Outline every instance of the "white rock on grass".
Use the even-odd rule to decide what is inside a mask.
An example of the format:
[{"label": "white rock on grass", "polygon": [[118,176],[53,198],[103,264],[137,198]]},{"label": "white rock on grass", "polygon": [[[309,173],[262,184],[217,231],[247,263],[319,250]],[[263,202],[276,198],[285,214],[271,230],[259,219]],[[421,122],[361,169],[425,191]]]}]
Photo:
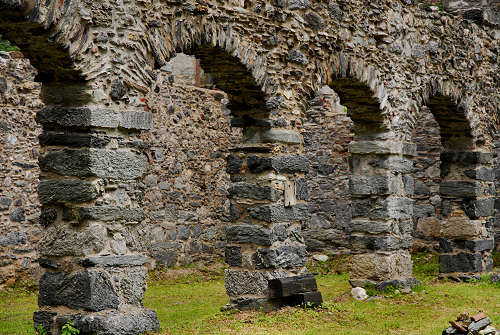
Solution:
[{"label": "white rock on grass", "polygon": [[369,297],[368,296],[365,289],[360,287],[359,287],[352,288],[351,293],[351,294],[355,300],[361,301],[365,300]]},{"label": "white rock on grass", "polygon": [[328,256],[327,255],[317,254],[318,255],[313,255],[313,259],[316,261],[325,262],[328,260]]}]

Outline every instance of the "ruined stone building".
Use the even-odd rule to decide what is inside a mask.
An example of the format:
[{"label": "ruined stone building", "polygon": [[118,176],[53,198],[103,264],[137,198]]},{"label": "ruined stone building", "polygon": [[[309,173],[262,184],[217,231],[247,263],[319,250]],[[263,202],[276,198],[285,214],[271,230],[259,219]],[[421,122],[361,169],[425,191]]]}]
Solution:
[{"label": "ruined stone building", "polygon": [[443,1],[444,8],[409,0],[344,1],[282,0],[264,1],[220,0],[0,0],[0,34],[20,48],[20,52],[0,53],[0,287],[26,275],[40,278],[39,311],[34,314],[35,325],[43,325],[54,334],[69,314],[84,334],[134,334],[159,328],[156,313],[142,306],[148,267],[181,265],[224,258],[229,267],[225,272],[226,291],[234,308],[257,308],[270,302],[267,280],[304,274],[307,257],[314,253],[352,255],[351,284],[361,286],[371,282],[381,289],[388,285],[410,287],[417,283],[412,274],[411,250],[438,251],[443,276],[465,277],[492,271],[491,251],[500,244],[500,218],[495,219],[500,145],[498,130],[500,86],[498,1]]}]

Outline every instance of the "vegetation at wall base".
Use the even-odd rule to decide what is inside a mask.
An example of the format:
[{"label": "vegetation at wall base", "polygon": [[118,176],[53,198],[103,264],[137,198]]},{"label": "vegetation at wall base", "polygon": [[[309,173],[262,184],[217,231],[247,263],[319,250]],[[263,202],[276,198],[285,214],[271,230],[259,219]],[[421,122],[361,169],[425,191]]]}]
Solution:
[{"label": "vegetation at wall base", "polygon": [[[495,326],[500,325],[500,286],[491,283],[486,276],[470,283],[460,283],[438,280],[434,273],[438,267],[436,254],[421,253],[413,256],[415,276],[423,283],[410,294],[403,294],[395,288],[389,288],[384,292],[374,292],[369,301],[358,302],[351,297],[346,268],[343,264],[349,258],[345,256],[330,257],[329,261],[309,264],[309,268],[318,272],[317,281],[324,298],[324,304],[318,308],[289,307],[269,313],[259,311],[243,312],[233,310],[221,312],[219,308],[228,302],[224,287],[223,266],[219,265],[210,268],[190,266],[186,268],[160,269],[151,272],[144,305],[157,311],[162,327],[160,335],[213,334],[317,335],[328,334],[352,335],[395,334],[426,335],[439,334],[458,313],[466,311],[472,314],[481,310],[491,318]],[[0,334],[16,335],[33,334],[32,314],[37,308],[36,301],[37,293],[20,287],[0,292]]]},{"label": "vegetation at wall base", "polygon": [[19,51],[20,49],[16,46],[12,45],[8,40],[5,40],[3,39],[1,33],[0,35],[0,51],[10,52],[13,51]]}]

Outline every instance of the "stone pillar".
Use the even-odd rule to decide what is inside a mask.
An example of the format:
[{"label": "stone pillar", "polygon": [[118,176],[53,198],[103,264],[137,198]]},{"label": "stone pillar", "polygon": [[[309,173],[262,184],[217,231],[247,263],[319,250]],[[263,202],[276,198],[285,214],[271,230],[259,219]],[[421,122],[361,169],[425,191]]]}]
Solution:
[{"label": "stone pillar", "polygon": [[39,311],[34,313],[35,328],[43,326],[49,334],[61,334],[61,326],[70,318],[82,334],[118,335],[123,334],[136,334],[159,329],[159,324],[156,312],[143,308],[142,301],[146,285],[147,269],[144,265],[148,260],[134,244],[133,227],[144,219],[144,214],[137,204],[142,192],[137,180],[146,171],[147,159],[142,152],[144,148],[138,136],[140,130],[149,129],[151,125],[151,114],[142,112],[121,112],[99,107],[62,107],[46,106],[37,116],[37,121],[43,125],[43,132],[40,137],[41,153],[40,161],[41,177],[38,193],[42,209],[40,222],[45,228],[39,247],[39,264],[44,269],[39,284]]},{"label": "stone pillar", "polygon": [[494,247],[494,239],[493,234],[495,194],[494,179],[495,175],[493,167],[493,155],[489,153],[466,151],[459,152],[445,151],[441,154],[441,177],[440,192],[442,200],[440,217],[441,221],[440,234],[440,272],[445,276],[461,279],[468,279],[475,274],[490,271],[492,267],[491,251]]},{"label": "stone pillar", "polygon": [[[244,130],[246,146],[233,149],[227,160],[227,170],[231,177],[232,185],[229,190],[231,201],[231,224],[226,229],[226,261],[231,267],[225,271],[226,291],[230,298],[229,307],[243,309],[275,308],[287,303],[282,299],[271,295],[268,289],[268,281],[306,274],[307,252],[301,232],[301,225],[309,218],[309,208],[305,200],[307,191],[304,176],[309,168],[309,160],[299,152],[300,138],[296,132],[286,130],[268,129],[254,129],[248,128]],[[313,287],[308,291],[316,291],[315,281],[312,277]],[[286,143],[286,145],[272,145],[276,142]],[[301,279],[311,283],[310,277]],[[313,292],[317,299],[318,292]],[[301,294],[308,292],[294,292]]]},{"label": "stone pillar", "polygon": [[397,287],[412,287],[418,283],[412,276],[412,263],[409,251],[413,244],[412,231],[413,202],[411,198],[413,194],[414,183],[412,175],[413,165],[412,157],[416,156],[416,146],[410,143],[386,140],[369,141],[359,140],[352,143],[349,148],[351,155],[351,170],[350,191],[352,199],[351,247],[354,254],[353,258],[351,278],[351,286],[364,286],[372,283],[377,289],[382,290],[391,285]]}]

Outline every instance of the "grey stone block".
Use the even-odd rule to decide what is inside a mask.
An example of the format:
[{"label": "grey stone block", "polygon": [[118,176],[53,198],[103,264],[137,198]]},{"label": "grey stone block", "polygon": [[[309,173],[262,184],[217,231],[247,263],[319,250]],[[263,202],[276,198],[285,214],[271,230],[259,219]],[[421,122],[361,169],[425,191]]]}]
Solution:
[{"label": "grey stone block", "polygon": [[67,134],[55,133],[49,133],[45,132],[47,133],[42,133],[39,137],[39,142],[41,146],[54,146],[77,147],[86,147],[101,148],[106,146],[110,141],[110,139],[106,137],[101,137],[94,135],[86,135],[71,133]]},{"label": "grey stone block", "polygon": [[456,162],[472,164],[477,164],[479,163],[484,164],[488,164],[492,162],[493,156],[491,153],[487,153],[475,152],[468,151],[466,152],[445,152],[441,153],[441,160],[442,164],[456,163]]},{"label": "grey stone block", "polygon": [[120,119],[119,126],[122,128],[136,130],[148,130],[152,128],[153,120],[152,113],[148,112],[120,112]]},{"label": "grey stone block", "polygon": [[241,247],[235,247],[227,246],[225,250],[225,260],[228,265],[237,267],[241,267],[242,265],[242,258]]},{"label": "grey stone block", "polygon": [[266,297],[268,294],[268,281],[277,278],[283,278],[287,276],[285,270],[261,271],[262,272],[243,270],[238,270],[228,269],[224,271],[225,277],[225,285],[227,294],[233,299],[240,296],[245,295],[261,296]]},{"label": "grey stone block", "polygon": [[373,176],[355,175],[351,175],[349,182],[349,187],[351,195],[386,195],[391,193],[390,181],[388,176]]},{"label": "grey stone block", "polygon": [[174,267],[177,263],[177,255],[176,251],[172,250],[168,250],[170,251],[158,251],[153,253],[153,257],[157,263],[158,264],[162,266],[170,267]]},{"label": "grey stone block", "polygon": [[7,197],[0,197],[0,210],[5,210],[9,209],[9,208],[12,203],[12,199]]},{"label": "grey stone block", "polygon": [[443,254],[439,256],[440,270],[441,273],[468,272],[473,272],[475,273],[483,271],[482,260],[481,254],[477,253],[459,253],[452,255]]},{"label": "grey stone block", "polygon": [[84,271],[71,274],[67,274],[60,272],[47,272],[40,278],[39,285],[40,286],[38,300],[39,306],[64,306],[75,309],[82,309],[90,311],[99,311],[107,309],[117,309],[119,304],[118,297],[112,284],[111,279],[107,273],[98,271]]},{"label": "grey stone block", "polygon": [[226,170],[228,174],[239,174],[241,171],[243,163],[242,159],[235,155],[229,155],[227,158]]},{"label": "grey stone block", "polygon": [[18,207],[13,209],[9,216],[11,222],[14,222],[19,223],[25,221],[26,217],[25,215],[25,211],[24,207]]},{"label": "grey stone block", "polygon": [[85,207],[75,208],[71,210],[74,219],[76,219],[81,222],[88,220],[94,220],[108,222],[115,222],[138,223],[143,221],[146,217],[144,212],[140,209],[134,209],[111,206],[104,206],[100,207]]},{"label": "grey stone block", "polygon": [[486,327],[492,323],[492,320],[489,318],[487,317],[485,318],[475,322],[472,322],[468,327],[468,331],[472,333],[473,334],[479,334],[479,331]]},{"label": "grey stone block", "polygon": [[472,251],[476,252],[489,251],[493,249],[494,249],[494,242],[493,238],[488,240],[473,240],[465,241],[464,243],[465,247]]},{"label": "grey stone block", "polygon": [[271,230],[260,226],[256,224],[252,225],[245,225],[236,225],[230,226],[226,228],[226,238],[228,243],[254,243],[259,245],[268,246],[272,245]]},{"label": "grey stone block", "polygon": [[119,121],[119,113],[113,110],[84,107],[60,107],[50,106],[44,108],[37,114],[36,119],[38,123],[44,124],[57,125],[65,127],[93,127],[114,128],[118,127]]},{"label": "grey stone block", "polygon": [[312,6],[310,1],[308,0],[289,0],[287,5],[287,9],[291,10],[302,9],[308,9]]},{"label": "grey stone block", "polygon": [[495,198],[491,197],[492,198],[478,199],[464,202],[464,207],[465,211],[469,218],[474,219],[481,217],[485,217],[494,215],[495,207],[494,209],[495,203]]},{"label": "grey stone block", "polygon": [[291,51],[290,49],[288,56],[288,60],[292,62],[304,65],[307,65],[309,62],[307,58],[301,51],[292,49]]},{"label": "grey stone block", "polygon": [[483,194],[480,184],[476,182],[464,181],[445,181],[440,183],[440,194],[445,196],[458,197],[472,197],[479,196]]},{"label": "grey stone block", "polygon": [[16,246],[27,243],[27,236],[25,231],[16,231],[14,232],[10,232],[2,236],[0,236],[0,247],[11,246]]},{"label": "grey stone block", "polygon": [[309,190],[308,183],[307,179],[301,178],[296,181],[296,194],[297,200],[305,200],[305,201],[309,200]]},{"label": "grey stone block", "polygon": [[350,228],[354,232],[378,233],[389,233],[393,231],[392,224],[391,222],[364,221],[357,220],[353,220]]},{"label": "grey stone block", "polygon": [[302,143],[300,135],[295,131],[280,129],[264,129],[246,128],[244,131],[244,136],[243,141],[246,143],[277,143],[294,144],[298,144]]},{"label": "grey stone block", "polygon": [[229,195],[233,196],[258,200],[265,200],[276,201],[277,197],[277,191],[273,187],[269,186],[264,186],[258,183],[249,183],[241,182],[241,183],[233,183],[229,189]]},{"label": "grey stone block", "polygon": [[292,207],[284,207],[281,205],[269,205],[256,207],[252,207],[248,209],[251,217],[262,221],[270,223],[275,222],[289,222],[297,220],[305,220],[310,217],[308,204],[298,204]]},{"label": "grey stone block", "polygon": [[88,202],[97,198],[98,193],[96,188],[90,181],[74,180],[66,180],[60,179],[58,180],[44,180],[40,182],[38,189],[39,200],[42,204],[61,203],[71,202],[72,203],[79,203]]},{"label": "grey stone block", "polygon": [[309,161],[307,157],[300,155],[284,155],[280,156],[272,157],[272,165],[273,169],[280,173],[309,172]]},{"label": "grey stone block", "polygon": [[273,168],[272,162],[271,158],[265,157],[261,157],[253,155],[250,155],[247,159],[247,165],[251,173],[259,173],[270,170]]},{"label": "grey stone block", "polygon": [[133,267],[145,265],[148,261],[148,258],[144,256],[138,255],[110,255],[108,256],[102,256],[90,257],[82,259],[78,262],[83,266],[86,267],[128,267],[133,266]]},{"label": "grey stone block", "polygon": [[81,334],[117,335],[133,335],[159,331],[160,327],[159,321],[156,312],[150,309],[145,309],[139,308],[137,309],[127,310],[126,312],[110,311],[103,314],[95,315],[78,314],[70,317],[73,321],[75,327],[81,331]]},{"label": "grey stone block", "polygon": [[96,254],[103,250],[107,237],[107,231],[106,227],[100,224],[92,223],[77,230],[69,229],[64,225],[53,225],[45,230],[39,243],[38,249],[41,256],[46,256],[51,257],[56,256],[84,256],[90,254]]},{"label": "grey stone block", "polygon": [[412,246],[412,241],[406,239],[402,237],[401,238],[397,238],[390,236],[379,236],[351,235],[351,244],[353,250],[369,250],[392,251],[402,249],[406,249]]},{"label": "grey stone block", "polygon": [[307,254],[306,247],[302,245],[284,245],[279,247],[271,249],[260,249],[252,255],[252,260],[257,269],[272,268],[295,268],[304,266],[307,261]]},{"label": "grey stone block", "polygon": [[48,311],[38,311],[33,313],[34,328],[36,329],[41,326],[48,332],[48,335],[52,335],[52,330],[54,323],[55,318],[57,315],[57,313]]},{"label": "grey stone block", "polygon": [[96,176],[103,178],[110,178],[124,180],[131,180],[142,176],[147,171],[147,158],[143,155],[138,155],[132,152],[120,150],[121,151],[102,149],[93,149],[74,150],[65,150],[49,153],[39,159],[41,171],[52,172],[62,175],[68,175],[82,177]]}]

